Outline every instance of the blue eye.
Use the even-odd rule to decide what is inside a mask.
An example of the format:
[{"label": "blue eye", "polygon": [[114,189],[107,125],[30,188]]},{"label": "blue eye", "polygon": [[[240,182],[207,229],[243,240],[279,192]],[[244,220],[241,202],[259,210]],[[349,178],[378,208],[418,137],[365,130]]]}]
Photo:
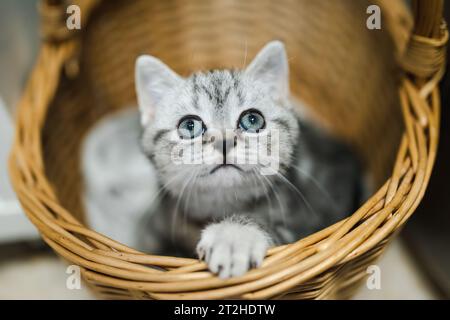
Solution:
[{"label": "blue eye", "polygon": [[265,127],[265,120],[263,116],[259,111],[255,110],[251,109],[253,110],[248,110],[244,112],[241,116],[239,120],[239,126],[242,130],[250,132],[254,132],[256,133],[258,132]]},{"label": "blue eye", "polygon": [[203,134],[206,130],[205,126],[204,126],[202,121],[199,117],[193,116],[188,116],[183,118],[180,122],[178,126],[178,131],[180,138],[185,139],[193,139]]}]

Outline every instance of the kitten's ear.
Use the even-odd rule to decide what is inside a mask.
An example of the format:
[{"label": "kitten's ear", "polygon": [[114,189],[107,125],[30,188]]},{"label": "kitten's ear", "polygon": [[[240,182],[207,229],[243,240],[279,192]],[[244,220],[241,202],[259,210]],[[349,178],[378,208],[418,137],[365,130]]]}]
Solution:
[{"label": "kitten's ear", "polygon": [[136,89],[139,107],[141,114],[141,125],[146,126],[153,117],[156,108],[161,100],[168,91],[169,89],[173,88],[182,81],[182,78],[161,61],[153,56],[144,55],[137,58],[135,69],[135,77]]},{"label": "kitten's ear", "polygon": [[278,93],[280,97],[287,97],[289,94],[289,69],[285,46],[281,41],[272,41],[267,44],[257,55],[245,71],[246,75],[255,79],[261,80],[273,88]]}]

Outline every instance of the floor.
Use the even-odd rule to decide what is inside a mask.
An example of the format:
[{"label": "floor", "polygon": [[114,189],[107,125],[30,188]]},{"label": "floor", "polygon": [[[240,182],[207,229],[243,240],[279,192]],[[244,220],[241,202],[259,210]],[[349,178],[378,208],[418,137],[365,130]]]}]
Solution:
[{"label": "floor", "polygon": [[[25,251],[32,250],[32,254],[21,254],[19,248],[4,250],[0,250],[0,299],[90,299],[94,299],[91,293],[82,285],[80,290],[69,290],[66,286],[66,282],[69,275],[66,274],[67,264],[59,259],[52,253],[42,248],[31,248],[27,247],[20,250]],[[395,240],[380,261],[378,265],[381,271],[381,285],[380,290],[370,290],[366,287],[362,287],[354,299],[433,299],[438,298],[411,259],[404,246],[400,240]]]}]

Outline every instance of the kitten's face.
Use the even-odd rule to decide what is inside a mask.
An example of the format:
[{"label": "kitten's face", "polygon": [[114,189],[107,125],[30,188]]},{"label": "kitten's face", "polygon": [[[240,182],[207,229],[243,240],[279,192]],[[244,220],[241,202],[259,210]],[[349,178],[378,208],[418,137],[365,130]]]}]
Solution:
[{"label": "kitten's face", "polygon": [[137,64],[137,90],[144,133],[142,142],[144,151],[152,158],[166,189],[177,195],[181,194],[192,187],[198,191],[235,192],[244,188],[256,195],[267,190],[270,177],[282,173],[284,168],[289,166],[297,139],[298,127],[295,115],[289,106],[288,69],[284,46],[278,42],[272,42],[263,49],[245,71],[226,70],[195,73],[188,78],[181,78],[158,60],[148,56],[139,58]]}]

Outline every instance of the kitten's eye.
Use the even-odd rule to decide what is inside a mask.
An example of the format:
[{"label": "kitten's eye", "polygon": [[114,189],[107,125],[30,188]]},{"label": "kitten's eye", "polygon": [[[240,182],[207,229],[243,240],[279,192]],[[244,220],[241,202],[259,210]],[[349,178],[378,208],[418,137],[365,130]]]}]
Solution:
[{"label": "kitten's eye", "polygon": [[178,126],[178,131],[180,138],[185,139],[193,139],[201,135],[206,131],[206,127],[204,126],[202,121],[199,117],[193,116],[188,116],[183,118],[180,122]]},{"label": "kitten's eye", "polygon": [[239,127],[243,130],[251,132],[258,132],[265,127],[265,120],[263,116],[259,111],[251,109],[246,111],[240,116],[239,123]]}]

